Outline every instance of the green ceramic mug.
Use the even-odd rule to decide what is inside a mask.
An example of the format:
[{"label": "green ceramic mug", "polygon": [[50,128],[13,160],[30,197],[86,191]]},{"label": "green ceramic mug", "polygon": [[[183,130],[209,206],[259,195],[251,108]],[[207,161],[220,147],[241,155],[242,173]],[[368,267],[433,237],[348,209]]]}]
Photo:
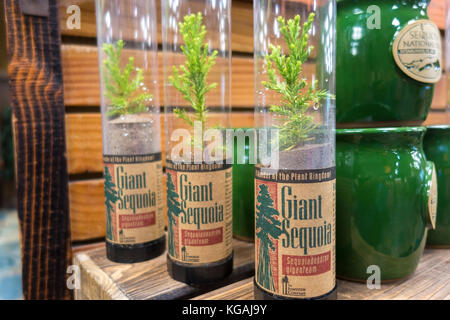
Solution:
[{"label": "green ceramic mug", "polygon": [[405,127],[401,128],[337,129],[336,163],[337,177],[337,210],[336,214],[337,218],[337,275],[342,278],[364,282],[370,275],[367,267],[374,265],[380,268],[381,280],[394,280],[406,277],[413,273],[417,266],[425,245],[427,228],[434,226],[435,216],[435,197],[432,191],[435,190],[435,173],[434,164],[426,160],[422,144],[426,129],[422,127]]},{"label": "green ceramic mug", "polygon": [[[440,80],[442,65],[441,40],[439,30],[429,19],[427,12],[429,0],[385,0],[381,1],[363,0],[337,0],[337,25],[336,85],[336,121],[345,127],[351,123],[396,122],[419,124],[426,119],[433,98],[434,84]],[[416,41],[420,38],[427,41]]]},{"label": "green ceramic mug", "polygon": [[427,159],[434,162],[436,166],[437,179],[438,183],[438,201],[437,208],[436,229],[428,232],[427,245],[433,247],[443,247],[450,248],[450,125],[443,125],[441,126],[432,126],[428,127],[424,140],[424,148]]},{"label": "green ceramic mug", "polygon": [[254,129],[246,128],[236,128],[234,132],[237,134],[240,129],[242,133],[246,133],[247,137],[243,134],[241,137],[245,138],[239,142],[239,138],[235,137],[234,141],[233,183],[233,234],[235,238],[246,241],[254,242],[254,163],[251,163],[250,159],[251,145],[249,135],[254,137]]}]

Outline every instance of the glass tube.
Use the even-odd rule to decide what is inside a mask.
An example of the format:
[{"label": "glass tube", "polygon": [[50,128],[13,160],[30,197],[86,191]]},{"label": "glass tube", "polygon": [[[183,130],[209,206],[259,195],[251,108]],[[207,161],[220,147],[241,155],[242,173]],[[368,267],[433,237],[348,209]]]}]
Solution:
[{"label": "glass tube", "polygon": [[[280,299],[328,298],[335,296],[335,183],[335,44],[336,2],[329,0],[292,1],[278,0],[254,0],[255,115],[255,122],[258,133],[258,162],[255,173],[255,239],[256,297]],[[310,273],[297,266],[310,262],[315,272]]]},{"label": "glass tube", "polygon": [[162,195],[162,170],[161,157],[158,70],[158,52],[155,0],[96,0],[98,54],[101,88],[101,106],[102,118],[105,188],[107,223],[106,245],[108,259],[118,262],[136,262],[146,260],[162,254],[165,248],[164,221]]},{"label": "glass tube", "polygon": [[163,49],[167,179],[168,240],[168,273],[177,280],[193,284],[201,284],[215,282],[228,276],[232,269],[232,171],[231,162],[226,159],[232,157],[232,147],[227,149],[225,136],[231,125],[230,117],[231,59],[230,32],[230,13],[231,1],[223,0],[187,0],[179,1],[161,0]]}]

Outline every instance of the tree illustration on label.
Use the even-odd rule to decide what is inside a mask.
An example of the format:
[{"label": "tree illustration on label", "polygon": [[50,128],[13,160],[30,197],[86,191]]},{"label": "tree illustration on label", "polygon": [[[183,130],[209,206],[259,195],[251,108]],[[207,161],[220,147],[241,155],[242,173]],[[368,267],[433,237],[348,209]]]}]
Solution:
[{"label": "tree illustration on label", "polygon": [[184,245],[181,250],[182,252],[182,260],[185,261],[186,259],[186,248]]},{"label": "tree illustration on label", "polygon": [[275,290],[271,264],[271,259],[269,253],[269,249],[275,252],[275,247],[271,239],[278,239],[282,231],[280,227],[281,223],[277,218],[279,216],[279,212],[273,207],[274,202],[271,197],[267,185],[263,184],[259,184],[259,193],[257,197],[257,203],[260,203],[256,207],[256,222],[255,220],[256,235],[259,240],[259,257],[257,271],[257,278],[260,285],[268,290],[273,291]]},{"label": "tree illustration on label", "polygon": [[289,280],[287,276],[285,275],[282,280],[283,288],[283,294],[287,295],[288,291],[288,286]]},{"label": "tree illustration on label", "polygon": [[114,235],[112,225],[112,221],[111,214],[114,210],[114,205],[119,198],[117,194],[116,187],[114,183],[111,175],[107,166],[105,166],[104,179],[104,189],[105,201],[107,216],[107,236],[106,234],[107,239],[114,240]]},{"label": "tree illustration on label", "polygon": [[175,246],[174,235],[174,227],[177,222],[174,217],[178,217],[180,213],[183,213],[184,211],[180,206],[178,193],[175,190],[175,186],[172,179],[172,175],[169,173],[167,173],[167,203],[168,225],[169,230],[168,235],[169,235],[168,244],[168,250],[169,254],[173,257],[178,258]]}]

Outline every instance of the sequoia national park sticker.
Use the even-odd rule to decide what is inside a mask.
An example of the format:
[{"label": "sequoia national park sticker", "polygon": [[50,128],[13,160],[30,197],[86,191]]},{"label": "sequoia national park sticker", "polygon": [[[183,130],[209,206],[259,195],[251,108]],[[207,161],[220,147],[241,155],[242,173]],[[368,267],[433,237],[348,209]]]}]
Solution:
[{"label": "sequoia national park sticker", "polygon": [[435,24],[428,20],[419,20],[406,26],[400,31],[395,40],[393,46],[393,55],[397,65],[408,76],[420,82],[427,83],[435,83],[440,80],[442,72],[442,54],[441,39],[439,30]]}]

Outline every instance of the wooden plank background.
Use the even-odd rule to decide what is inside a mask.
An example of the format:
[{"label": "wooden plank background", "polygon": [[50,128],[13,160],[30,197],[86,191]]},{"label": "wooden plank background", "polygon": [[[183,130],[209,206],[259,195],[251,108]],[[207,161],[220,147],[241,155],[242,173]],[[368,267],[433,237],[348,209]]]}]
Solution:
[{"label": "wooden plank background", "polygon": [[[100,97],[96,41],[95,8],[93,0],[59,0],[60,24],[63,38],[62,57],[64,84],[64,93],[66,109],[67,147],[68,168],[71,180],[69,187],[72,239],[76,241],[102,238],[105,234],[102,181],[102,149],[99,103]],[[232,122],[234,127],[253,127],[254,94],[253,51],[253,24],[252,1],[234,0],[232,6],[232,48],[233,52],[232,69]],[[445,112],[447,97],[447,76],[438,83],[430,115],[425,124],[448,123]],[[442,30],[445,25],[445,0],[433,0],[428,13]],[[81,9],[81,30],[69,30],[66,25],[66,20],[69,15],[66,12],[67,6],[77,4]],[[158,9],[158,34],[160,34],[160,13]],[[163,93],[160,85],[160,101],[163,106]],[[160,84],[162,84],[162,68],[160,68]]]}]

